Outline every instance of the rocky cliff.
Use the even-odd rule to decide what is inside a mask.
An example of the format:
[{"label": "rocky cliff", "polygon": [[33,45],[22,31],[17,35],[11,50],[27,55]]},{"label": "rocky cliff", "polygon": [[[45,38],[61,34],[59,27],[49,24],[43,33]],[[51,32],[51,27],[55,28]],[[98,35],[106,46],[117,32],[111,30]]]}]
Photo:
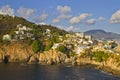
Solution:
[{"label": "rocky cliff", "polygon": [[67,59],[67,55],[63,53],[59,52],[55,50],[52,50],[46,51],[42,53],[34,53],[31,47],[31,46],[28,45],[24,43],[20,42],[13,42],[7,45],[4,45],[0,47],[0,62],[26,62],[33,63],[38,62],[42,64],[42,63],[47,64],[60,63],[64,63],[65,59]]},{"label": "rocky cliff", "polygon": [[7,45],[4,45],[0,47],[0,62],[20,62],[33,63],[37,63],[35,62],[42,64],[47,64],[49,65],[54,64],[69,63],[73,65],[89,64],[93,64],[103,67],[101,68],[105,67],[109,67],[110,69],[109,68],[110,72],[112,68],[112,70],[117,70],[117,72],[120,71],[120,55],[114,54],[115,53],[111,54],[111,55],[106,61],[102,62],[97,62],[93,59],[92,59],[89,57],[82,56],[78,55],[73,57],[67,58],[69,57],[65,54],[55,50],[52,50],[52,49],[48,51],[45,51],[41,53],[34,53],[31,47],[31,46],[28,45],[24,43],[20,42],[13,42]]},{"label": "rocky cliff", "polygon": [[13,42],[11,43],[7,45],[7,44],[0,47],[0,61],[3,62],[6,60],[8,60],[8,62],[25,62],[29,60],[29,59],[34,53],[31,48],[31,47],[26,44],[19,42]]}]

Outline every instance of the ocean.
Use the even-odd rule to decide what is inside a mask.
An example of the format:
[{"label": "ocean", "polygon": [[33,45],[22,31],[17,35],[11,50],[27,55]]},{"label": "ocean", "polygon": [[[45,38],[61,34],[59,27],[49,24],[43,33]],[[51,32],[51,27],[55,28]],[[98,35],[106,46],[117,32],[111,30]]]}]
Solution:
[{"label": "ocean", "polygon": [[33,64],[25,65],[27,64],[13,63],[4,64],[6,63],[0,63],[0,80],[120,80],[120,77],[118,76],[112,75],[103,71],[101,71],[97,69],[96,70],[93,66],[89,65],[79,66],[61,65],[45,65]]}]

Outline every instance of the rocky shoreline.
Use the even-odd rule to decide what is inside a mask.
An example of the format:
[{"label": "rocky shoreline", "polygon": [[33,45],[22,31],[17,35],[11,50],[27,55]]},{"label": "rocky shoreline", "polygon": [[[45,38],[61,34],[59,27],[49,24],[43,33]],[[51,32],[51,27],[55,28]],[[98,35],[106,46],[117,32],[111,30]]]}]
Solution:
[{"label": "rocky shoreline", "polygon": [[[11,43],[13,44],[5,45],[1,46],[0,49],[0,62],[4,63],[9,62],[18,62],[30,64],[36,64],[36,63],[44,65],[62,64],[68,64],[74,66],[79,65],[77,66],[89,64],[92,65],[96,65],[97,67],[95,68],[100,69],[106,71],[113,74],[118,75],[120,76],[120,66],[118,66],[118,62],[117,64],[113,58],[111,58],[104,62],[97,62],[93,59],[92,59],[89,57],[82,57],[79,55],[72,57],[73,56],[69,57],[65,54],[61,52],[51,49],[51,50],[40,53],[41,52],[37,53],[34,53],[31,48],[31,46],[27,46],[29,45],[18,43],[20,44],[16,43],[18,44],[14,43]],[[112,57],[114,57],[113,55]]]}]

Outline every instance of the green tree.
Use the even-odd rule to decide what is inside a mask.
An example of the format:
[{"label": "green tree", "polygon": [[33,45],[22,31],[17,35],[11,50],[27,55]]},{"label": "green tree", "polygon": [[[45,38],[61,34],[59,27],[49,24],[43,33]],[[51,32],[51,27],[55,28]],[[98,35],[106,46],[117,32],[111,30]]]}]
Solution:
[{"label": "green tree", "polygon": [[35,53],[39,52],[40,50],[40,45],[38,41],[36,40],[35,39],[32,43],[32,48]]},{"label": "green tree", "polygon": [[66,53],[67,49],[66,46],[59,46],[59,47],[55,49],[61,52]]},{"label": "green tree", "polygon": [[45,47],[45,51],[46,51],[50,50],[53,45],[53,42],[51,42],[46,46]]},{"label": "green tree", "polygon": [[74,57],[74,56],[78,55],[74,52],[70,52],[69,55],[70,56]]},{"label": "green tree", "polygon": [[28,45],[31,45],[32,44],[32,40],[30,39],[27,40]]},{"label": "green tree", "polygon": [[110,54],[106,53],[103,52],[105,51],[97,51],[92,53],[94,54],[92,56],[96,61],[100,62],[105,61],[109,58]]}]

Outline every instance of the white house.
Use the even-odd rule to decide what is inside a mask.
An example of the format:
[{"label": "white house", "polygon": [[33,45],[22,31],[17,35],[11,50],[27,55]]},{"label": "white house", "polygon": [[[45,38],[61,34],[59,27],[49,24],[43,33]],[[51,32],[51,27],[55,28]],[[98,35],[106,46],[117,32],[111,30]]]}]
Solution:
[{"label": "white house", "polygon": [[19,31],[13,31],[17,34],[19,34]]},{"label": "white house", "polygon": [[49,33],[52,31],[50,29],[46,29],[46,33],[50,34]]},{"label": "white house", "polygon": [[22,25],[23,24],[19,24],[18,26],[17,24],[17,28],[21,27]]},{"label": "white house", "polygon": [[83,38],[85,36],[83,32],[78,32],[80,33],[75,33],[76,36],[79,37]]},{"label": "white house", "polygon": [[10,41],[11,39],[11,35],[7,34],[5,35],[3,35],[3,40],[7,40]]},{"label": "white house", "polygon": [[85,35],[85,38],[89,40],[92,40],[92,36],[90,35]]},{"label": "white house", "polygon": [[52,49],[56,49],[59,45],[58,43],[55,43],[52,48]]},{"label": "white house", "polygon": [[77,54],[79,54],[84,51],[84,46],[77,46],[76,53]]},{"label": "white house", "polygon": [[21,27],[18,28],[19,30],[20,31],[26,30],[25,31],[27,30],[26,26]]}]

